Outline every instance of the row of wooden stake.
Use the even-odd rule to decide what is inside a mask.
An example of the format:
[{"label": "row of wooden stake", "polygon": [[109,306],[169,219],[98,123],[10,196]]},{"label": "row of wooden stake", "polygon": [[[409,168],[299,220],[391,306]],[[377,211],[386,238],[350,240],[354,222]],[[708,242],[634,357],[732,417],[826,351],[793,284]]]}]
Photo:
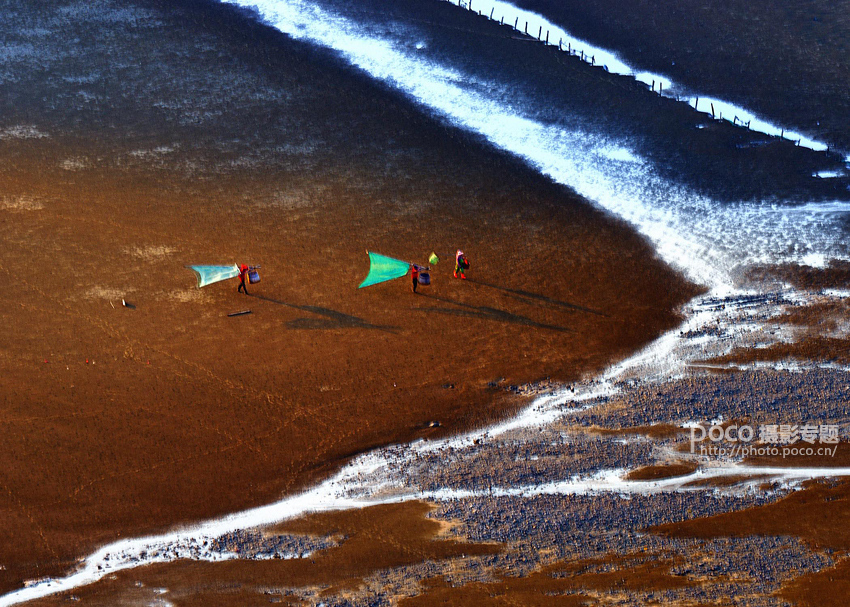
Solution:
[{"label": "row of wooden stake", "polygon": [[[569,41],[566,51],[572,56],[577,56],[583,61],[588,61],[593,66],[595,66],[595,55],[591,56],[585,54],[583,50],[573,50]],[[542,35],[542,26],[540,26],[537,38],[537,40],[549,45],[549,30],[547,30],[545,40]],[[751,121],[745,122],[734,115],[733,124],[740,124],[749,130]],[[458,6],[473,11],[472,4],[472,0],[465,2],[458,0]],[[716,116],[713,103],[710,103],[712,118],[722,120],[722,113]],[[660,96],[663,92],[663,84],[659,82],[657,91]],[[517,17],[514,24],[513,29],[519,31],[519,18]],[[564,51],[563,46],[563,40],[561,37],[558,44],[559,50]],[[697,97],[694,103],[694,109],[698,111],[699,98]],[[495,7],[492,7],[488,19],[492,21]],[[528,35],[528,21],[526,21],[523,33]],[[652,80],[651,89],[655,93],[655,80]],[[499,21],[500,25],[504,25],[504,15]],[[784,128],[782,128],[780,137],[784,139]],[[801,140],[799,139],[793,142],[798,146]],[[483,15],[479,10],[477,15]],[[450,0],[445,0],[450,3],[454,3]],[[606,71],[608,67],[602,66]],[[829,151],[829,147],[827,147],[827,154]]]}]

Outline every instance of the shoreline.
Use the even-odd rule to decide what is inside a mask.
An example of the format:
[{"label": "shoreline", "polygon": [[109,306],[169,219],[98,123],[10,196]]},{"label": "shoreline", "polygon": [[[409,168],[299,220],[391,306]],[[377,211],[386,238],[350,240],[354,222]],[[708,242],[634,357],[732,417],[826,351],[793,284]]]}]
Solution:
[{"label": "shoreline", "polygon": [[[840,329],[845,304],[818,300],[803,308],[805,284],[844,286],[846,268],[765,267],[764,277],[795,276],[802,290],[744,293],[717,277],[726,249],[713,258],[693,254],[701,237],[673,222],[656,234],[658,202],[668,181],[644,181],[616,211],[634,219],[651,240],[554,180],[485,140],[485,133],[470,134],[325,50],[290,39],[235,9],[193,0],[170,3],[151,0],[124,12],[101,0],[103,13],[72,14],[69,34],[83,41],[75,55],[50,56],[49,39],[35,61],[52,61],[44,74],[19,65],[20,93],[36,100],[27,121],[1,131],[0,149],[10,161],[0,168],[0,221],[11,229],[0,246],[1,311],[11,321],[0,355],[1,420],[10,431],[0,461],[9,472],[0,537],[0,589],[13,589],[37,575],[61,575],[96,547],[206,520],[218,526],[256,505],[261,512],[312,498],[335,475],[353,474],[342,500],[388,499],[452,496],[457,499],[402,505],[398,533],[384,538],[383,510],[367,509],[304,518],[259,534],[309,529],[319,540],[278,544],[303,547],[299,558],[163,563],[103,580],[84,591],[97,604],[131,592],[179,592],[184,604],[228,604],[235,592],[255,602],[317,596],[337,588],[421,589],[424,601],[453,587],[452,569],[488,593],[502,573],[536,576],[563,593],[551,572],[583,578],[573,567],[594,558],[605,574],[613,561],[632,584],[644,571],[630,556],[646,550],[649,559],[678,554],[668,567],[650,571],[649,591],[691,588],[700,577],[681,567],[701,546],[645,535],[646,527],[771,505],[815,469],[716,468],[715,478],[683,461],[678,425],[720,416],[808,414],[805,397],[834,422],[845,369],[808,368],[795,377],[770,361],[793,352],[826,357],[848,343],[818,333]],[[664,106],[680,123],[648,140],[656,145],[688,130],[682,149],[701,141],[692,154],[721,150],[706,191],[828,193],[805,167],[820,160],[805,150],[738,147],[736,128],[693,129],[690,113],[601,74],[595,87],[562,97],[571,108],[604,91],[610,109]],[[404,279],[360,291],[367,249],[419,262],[435,250],[445,261],[432,269],[433,286],[414,296]],[[186,263],[262,264],[263,281],[245,298],[229,283],[197,290]],[[376,562],[339,581],[327,559],[351,562],[391,546],[405,554],[407,527],[444,528],[439,549]],[[691,364],[708,347],[707,365],[720,362],[730,342],[735,363],[760,347],[767,367],[714,373]],[[610,163],[592,175],[622,170],[639,179],[642,160],[623,147],[591,160]],[[569,382],[579,393],[546,395],[523,409],[520,385]],[[701,265],[728,290],[705,292],[662,261],[661,255],[699,276]],[[783,539],[806,573],[829,567],[829,557],[801,550]],[[721,176],[745,156],[737,171],[766,166],[759,176],[726,190]],[[459,246],[474,262],[469,281],[452,280],[450,258]],[[773,591],[791,569],[785,559],[752,593]],[[648,134],[664,121],[656,115],[651,127],[625,117],[606,126]],[[804,347],[780,345],[796,328],[819,320]],[[803,230],[777,242],[805,243],[816,251],[834,235],[808,241]],[[346,544],[343,529],[378,537],[372,544]],[[208,553],[201,537],[177,548],[190,557]],[[506,73],[538,56],[524,48]],[[560,82],[591,80],[583,65]],[[559,175],[582,193],[596,184]],[[769,179],[791,164],[796,171],[780,184]],[[50,8],[30,11],[53,27]],[[651,481],[614,478],[628,469]],[[733,501],[704,500],[718,488]],[[773,539],[761,537],[739,545],[770,546]],[[446,36],[444,52],[467,41]],[[409,572],[373,573],[401,563]],[[597,589],[603,592],[618,585],[604,576]],[[231,319],[227,313],[247,307],[253,314]],[[619,503],[624,486],[637,506]],[[455,542],[477,551],[469,561]],[[774,235],[768,220],[755,235]],[[481,20],[474,28],[492,33],[495,27]],[[613,547],[621,552],[611,562],[602,554]],[[510,42],[502,41],[497,52],[511,55]]]},{"label": "shoreline", "polygon": [[[168,14],[95,12],[76,15],[62,28],[84,41],[74,56],[49,57],[67,96],[81,91],[102,101],[58,113],[33,109],[28,119],[43,137],[0,139],[0,148],[10,161],[0,171],[3,225],[14,227],[0,245],[4,287],[0,308],[10,322],[2,360],[3,420],[10,432],[0,459],[8,471],[5,524],[0,527],[0,588],[11,591],[26,580],[67,571],[97,545],[266,503],[310,484],[359,454],[382,445],[459,432],[511,414],[519,402],[498,388],[551,377],[569,382],[625,356],[677,322],[676,308],[698,290],[661,262],[642,237],[516,160],[430,118],[410,102],[314,50],[245,20],[230,22],[234,12],[187,1]],[[471,281],[451,281],[449,264],[436,266],[429,296],[413,296],[401,281],[355,291],[366,268],[364,248],[415,260],[435,250],[445,259],[461,244],[472,259]],[[197,289],[186,264],[244,261],[263,266],[263,280],[247,299],[230,284]],[[40,100],[46,84],[23,64],[20,90]],[[102,63],[121,65],[122,80],[84,72]],[[100,135],[72,128],[74,120],[105,127]],[[32,17],[55,27],[49,8],[35,8]],[[132,61],[139,48],[147,48],[159,63]],[[230,319],[225,314],[248,305],[254,314]],[[197,56],[191,71],[179,57]],[[162,81],[163,89],[141,87],[141,83]],[[124,298],[137,308],[115,306]]]}]

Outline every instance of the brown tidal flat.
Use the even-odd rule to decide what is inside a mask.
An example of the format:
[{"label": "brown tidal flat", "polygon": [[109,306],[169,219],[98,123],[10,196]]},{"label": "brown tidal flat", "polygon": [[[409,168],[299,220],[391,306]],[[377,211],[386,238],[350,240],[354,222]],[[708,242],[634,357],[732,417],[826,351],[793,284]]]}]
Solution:
[{"label": "brown tidal flat", "polygon": [[425,517],[432,508],[425,502],[411,502],[350,511],[313,514],[263,531],[271,535],[276,533],[338,536],[340,544],[301,559],[256,561],[240,560],[212,563],[182,561],[121,572],[85,588],[31,603],[40,607],[65,604],[71,597],[88,605],[138,604],[163,595],[171,603],[183,607],[215,605],[303,605],[302,595],[308,594],[316,601],[350,598],[356,603],[369,593],[370,576],[377,576],[382,586],[399,584],[413,596],[395,596],[400,606],[439,605],[541,605],[576,606],[597,603],[591,596],[602,594],[615,597],[622,592],[659,591],[700,585],[700,581],[670,571],[679,561],[667,554],[609,554],[604,558],[554,562],[524,576],[497,569],[488,572],[495,581],[455,584],[441,576],[406,581],[404,567],[451,560],[457,568],[467,559],[472,560],[509,549],[503,544],[461,542],[443,535],[445,524]]},{"label": "brown tidal flat", "polygon": [[799,289],[815,290],[828,288],[845,289],[850,285],[850,262],[839,260],[831,260],[826,267],[820,268],[797,264],[784,264],[776,266],[762,266],[748,270],[746,274],[747,278],[761,281],[784,282],[789,282]]},{"label": "brown tidal flat", "polygon": [[833,338],[816,336],[812,337],[805,336],[794,342],[776,344],[760,349],[737,349],[724,356],[709,360],[711,364],[729,364],[744,365],[760,362],[799,361],[808,361],[831,362],[841,364],[847,364],[850,360],[850,340],[842,338]]},{"label": "brown tidal flat", "polygon": [[696,471],[699,466],[689,463],[672,463],[672,464],[644,466],[631,471],[624,477],[628,480],[639,481],[647,481],[673,478],[690,474]]},{"label": "brown tidal flat", "polygon": [[[199,181],[163,171],[115,167],[98,142],[36,140],[3,144],[16,158],[0,175],[4,204],[0,217],[5,236],[0,243],[0,309],[6,330],[0,351],[2,408],[0,555],[0,588],[11,591],[27,579],[62,574],[99,544],[266,503],[317,480],[358,452],[423,435],[433,420],[448,434],[501,417],[522,403],[486,386],[495,379],[506,385],[549,377],[570,381],[626,355],[678,321],[674,309],[696,290],[655,258],[649,246],[627,228],[501,155],[439,139],[428,143],[424,165],[408,165],[400,178],[375,178],[374,165],[338,159],[337,169],[316,177],[243,170]],[[447,260],[461,246],[472,260],[471,281],[453,281],[449,261],[434,268],[434,285],[415,296],[404,279],[360,291],[355,288],[366,273],[366,247],[405,259],[424,261],[433,249]],[[197,290],[185,263],[261,263],[263,280],[246,296],[237,294],[234,281]],[[85,170],[61,168],[68,157],[108,158]],[[248,308],[253,314],[229,319],[227,313]]]},{"label": "brown tidal flat", "polygon": [[[748,279],[766,283],[789,282],[797,288],[812,292],[813,301],[804,305],[789,307],[785,313],[771,320],[775,324],[784,326],[794,331],[795,337],[793,341],[776,343],[763,348],[737,348],[725,355],[708,360],[706,366],[731,364],[744,365],[752,363],[796,360],[846,364],[850,361],[850,342],[846,335],[846,320],[850,311],[850,304],[844,299],[817,299],[817,291],[824,289],[846,289],[850,278],[850,266],[845,262],[833,260],[826,268],[816,268],[795,264],[761,267],[748,273]],[[724,372],[728,370],[722,367],[718,371]]]},{"label": "brown tidal flat", "polygon": [[[813,453],[809,455],[805,454],[769,456],[752,456],[745,459],[744,463],[749,465],[770,467],[774,466],[781,467],[792,467],[796,468],[803,467],[850,467],[850,443],[844,442],[833,444],[823,444],[819,443],[811,444],[799,441],[791,445],[784,446],[787,450],[796,449],[802,452],[812,448]],[[779,446],[781,452],[783,447]]]},{"label": "brown tidal flat", "polygon": [[[706,366],[731,364],[744,365],[756,362],[771,362],[795,360],[800,361],[814,361],[841,364],[850,363],[850,340],[846,335],[846,321],[850,307],[846,300],[818,301],[789,309],[786,313],[771,320],[772,323],[785,326],[794,332],[795,338],[790,342],[780,342],[761,348],[737,348],[725,355],[708,360]],[[835,283],[831,281],[826,286],[835,287]]]},{"label": "brown tidal flat", "polygon": [[[486,386],[501,377],[505,386],[547,376],[570,381],[628,353],[677,320],[672,309],[694,290],[654,260],[646,244],[598,213],[566,199],[557,187],[526,182],[492,184],[482,178],[473,197],[449,183],[430,184],[424,211],[412,204],[419,197],[400,188],[385,205],[367,188],[356,191],[328,183],[308,215],[270,211],[251,203],[269,197],[269,183],[220,179],[200,194],[177,193],[152,178],[123,183],[107,172],[73,177],[22,175],[3,184],[9,196],[46,201],[40,210],[3,210],[1,220],[11,235],[0,243],[0,308],[7,324],[0,357],[5,437],[0,453],[4,478],[1,554],[3,587],[10,590],[28,578],[59,574],[100,543],[269,502],[320,477],[358,451],[423,435],[433,420],[447,433],[491,421],[522,403]],[[433,286],[414,296],[406,279],[360,291],[355,288],[366,271],[366,246],[403,258],[423,260],[433,247],[446,258],[453,246],[463,246],[472,260],[471,281],[454,281],[449,262],[435,267]],[[248,297],[236,293],[234,281],[197,290],[185,263],[243,261],[262,264],[263,280]],[[474,219],[450,223],[439,219],[474,204]],[[230,319],[227,314],[247,307],[254,314]],[[122,297],[137,307],[121,307]]]},{"label": "brown tidal flat", "polygon": [[[35,65],[15,64],[17,105],[7,118],[28,126],[0,137],[0,309],[5,333],[0,344],[0,566],[0,592],[18,588],[28,579],[62,575],[99,545],[264,504],[316,482],[358,453],[386,444],[460,431],[503,417],[525,403],[503,388],[545,378],[570,382],[627,355],[679,321],[676,308],[698,291],[655,257],[651,246],[629,229],[522,164],[441,122],[321,52],[287,38],[226,7],[204,2],[151,3],[142,11],[103,1],[69,10],[59,1],[22,7],[31,29],[6,35],[43,36],[34,42]],[[367,269],[366,249],[421,263],[435,250],[443,260],[432,272],[433,285],[414,296],[406,279],[357,291]],[[241,296],[234,281],[198,289],[186,264],[235,262],[261,265],[262,282]],[[469,281],[451,278],[451,257],[462,247],[472,262]],[[50,52],[53,31],[79,40],[73,53]]]},{"label": "brown tidal flat", "polygon": [[461,542],[444,536],[444,524],[426,517],[432,507],[423,502],[408,502],[349,511],[313,514],[264,531],[269,534],[328,535],[340,538],[338,546],[319,551],[306,558],[257,561],[234,560],[215,563],[181,561],[166,565],[155,565],[119,573],[85,588],[32,603],[43,606],[65,604],[71,596],[89,605],[133,604],[153,600],[158,589],[166,589],[169,602],[182,606],[267,605],[271,602],[282,604],[303,604],[296,596],[289,593],[290,589],[315,589],[317,596],[342,596],[363,586],[365,578],[381,570],[424,562],[473,557],[497,553],[503,548],[495,544]]}]

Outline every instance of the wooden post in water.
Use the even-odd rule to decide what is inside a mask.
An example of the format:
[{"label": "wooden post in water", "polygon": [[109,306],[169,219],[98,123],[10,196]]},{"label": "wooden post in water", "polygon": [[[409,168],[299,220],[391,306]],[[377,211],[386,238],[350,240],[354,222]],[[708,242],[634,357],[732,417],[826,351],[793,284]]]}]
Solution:
[{"label": "wooden post in water", "polygon": [[663,93],[662,92],[662,86],[663,86],[662,82],[659,82],[659,94]]},{"label": "wooden post in water", "polygon": [[545,41],[548,46],[549,40],[549,30],[547,30],[547,33]]},{"label": "wooden post in water", "polygon": [[538,40],[540,40],[542,36],[542,24],[539,29],[538,38]]},{"label": "wooden post in water", "polygon": [[582,49],[581,54],[581,60],[584,61],[584,54]]},{"label": "wooden post in water", "polygon": [[571,44],[571,42],[568,42],[568,53],[572,55]]},{"label": "wooden post in water", "polygon": [[711,114],[713,118],[715,117],[715,113],[713,105],[713,101],[711,104],[710,102],[711,110]]},{"label": "wooden post in water", "polygon": [[528,32],[528,23],[526,20],[524,32],[527,36]]},{"label": "wooden post in water", "polygon": [[595,65],[595,55],[591,57],[591,64],[592,66]]},{"label": "wooden post in water", "polygon": [[651,90],[654,91],[655,84],[655,80],[653,79],[652,81]]},{"label": "wooden post in water", "polygon": [[504,25],[504,16],[502,16],[500,21],[500,25]]},{"label": "wooden post in water", "polygon": [[563,51],[562,46],[562,38],[559,38],[559,50]]},{"label": "wooden post in water", "polygon": [[517,29],[518,23],[518,16],[515,20],[514,30],[515,29]]},{"label": "wooden post in water", "polygon": [[494,8],[495,7],[491,8],[491,12],[489,18],[491,21],[493,17]]},{"label": "wooden post in water", "polygon": [[695,103],[694,107],[698,112],[698,106],[699,98],[697,97],[695,99]]}]

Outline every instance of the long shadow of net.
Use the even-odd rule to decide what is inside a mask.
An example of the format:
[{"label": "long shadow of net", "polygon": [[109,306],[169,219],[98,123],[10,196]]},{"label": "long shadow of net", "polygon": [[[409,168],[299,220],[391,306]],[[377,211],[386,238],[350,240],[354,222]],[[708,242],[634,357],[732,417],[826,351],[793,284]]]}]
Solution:
[{"label": "long shadow of net", "polygon": [[385,325],[378,325],[358,317],[320,306],[295,304],[257,294],[248,295],[254,298],[306,312],[316,315],[316,317],[306,317],[293,319],[286,323],[288,328],[295,329],[327,330],[334,329],[351,329],[355,328],[379,330],[394,333],[399,329],[395,326]]},{"label": "long shadow of net", "polygon": [[420,311],[458,316],[478,318],[510,324],[515,324],[561,332],[573,332],[573,330],[566,327],[539,322],[524,316],[489,306],[477,306],[438,296],[423,293],[424,296],[434,300],[441,301],[460,308],[416,308]]},{"label": "long shadow of net", "polygon": [[[513,297],[528,302],[526,303],[537,302],[567,309],[596,315],[604,317],[610,317],[604,312],[576,304],[559,300],[540,294],[518,289],[514,289],[493,284],[470,278],[467,282],[480,286],[486,287],[504,292]],[[526,301],[531,299],[531,302]]]}]

